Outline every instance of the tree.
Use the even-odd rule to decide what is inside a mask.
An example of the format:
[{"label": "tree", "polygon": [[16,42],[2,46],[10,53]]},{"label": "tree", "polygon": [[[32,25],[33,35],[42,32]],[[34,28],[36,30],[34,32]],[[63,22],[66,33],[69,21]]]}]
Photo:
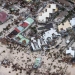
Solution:
[{"label": "tree", "polygon": [[31,29],[36,35],[37,31],[36,27],[31,27]]}]

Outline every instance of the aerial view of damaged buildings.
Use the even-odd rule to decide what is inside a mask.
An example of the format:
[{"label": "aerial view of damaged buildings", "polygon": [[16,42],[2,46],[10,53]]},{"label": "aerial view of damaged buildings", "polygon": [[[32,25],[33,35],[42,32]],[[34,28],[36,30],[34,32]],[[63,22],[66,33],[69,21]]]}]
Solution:
[{"label": "aerial view of damaged buildings", "polygon": [[[41,71],[38,71],[38,74],[34,72],[36,74],[30,74],[32,69],[35,69],[40,67],[40,69],[42,65],[39,65],[45,63],[50,62],[57,59],[57,61],[60,57],[61,63],[63,62],[68,65],[74,66],[75,62],[75,0],[0,0],[0,61],[0,65],[4,65],[5,67],[11,63],[9,59],[8,59],[10,56],[8,55],[7,55],[4,57],[3,57],[5,54],[3,56],[1,55],[3,52],[7,53],[5,52],[9,51],[11,55],[10,59],[14,57],[12,54],[16,55],[16,57],[19,57],[18,53],[22,54],[19,52],[24,51],[22,52],[26,55],[25,60],[27,56],[26,54],[31,55],[32,53],[32,56],[28,57],[31,59],[32,67],[32,68],[26,71],[26,74],[21,74],[17,73],[12,74],[13,75],[73,75],[71,74],[75,75],[75,73],[66,74],[66,72],[63,73],[65,74],[54,74],[59,72],[52,70],[53,72],[48,71],[46,67],[47,73],[45,70],[44,72],[40,74]],[[21,67],[22,68],[24,68],[24,65],[23,67],[18,63],[20,62],[15,59],[13,59],[13,65],[19,64]],[[51,61],[45,61],[45,59],[46,56],[48,60],[50,59]],[[34,54],[36,54],[35,57],[35,59],[33,59]],[[53,53],[56,55],[51,55],[51,56],[49,55]],[[17,53],[17,54],[14,53],[14,49]],[[0,73],[2,73],[2,71],[0,71]],[[4,74],[0,74],[2,75],[6,75]],[[11,74],[5,74],[8,75],[10,75]],[[10,62],[9,64],[6,63]],[[26,69],[25,67],[24,71]],[[1,70],[2,70],[2,68],[0,69]],[[10,71],[8,72],[10,73]],[[21,58],[20,59],[21,61]]]}]

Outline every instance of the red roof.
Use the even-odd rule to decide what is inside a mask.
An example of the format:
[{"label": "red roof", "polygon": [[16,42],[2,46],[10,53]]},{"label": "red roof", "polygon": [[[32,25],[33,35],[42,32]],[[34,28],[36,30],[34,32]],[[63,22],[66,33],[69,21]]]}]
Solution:
[{"label": "red roof", "polygon": [[2,23],[6,21],[7,19],[7,14],[6,13],[2,11],[1,13],[0,11],[0,22],[2,22]]},{"label": "red roof", "polygon": [[19,34],[20,30],[19,29],[15,28],[15,29]]},{"label": "red roof", "polygon": [[19,26],[26,27],[28,26],[28,23],[24,22]]}]

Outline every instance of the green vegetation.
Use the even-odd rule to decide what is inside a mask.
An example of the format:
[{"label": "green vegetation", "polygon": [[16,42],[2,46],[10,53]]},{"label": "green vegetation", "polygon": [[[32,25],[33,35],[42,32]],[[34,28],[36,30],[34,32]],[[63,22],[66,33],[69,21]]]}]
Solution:
[{"label": "green vegetation", "polygon": [[54,17],[54,20],[59,14],[59,12],[57,12]]},{"label": "green vegetation", "polygon": [[37,31],[36,27],[31,27],[31,29],[36,35]]}]

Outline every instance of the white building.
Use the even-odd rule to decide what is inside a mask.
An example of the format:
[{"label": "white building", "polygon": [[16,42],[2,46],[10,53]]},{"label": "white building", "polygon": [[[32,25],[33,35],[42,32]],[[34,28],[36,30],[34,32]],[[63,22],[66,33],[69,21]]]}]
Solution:
[{"label": "white building", "polygon": [[57,33],[55,29],[51,28],[49,31],[45,32],[44,36],[43,34],[43,39],[46,41],[49,36],[52,40],[52,34],[59,35],[61,35]]},{"label": "white building", "polygon": [[70,24],[73,26],[75,26],[75,18],[72,18],[72,20],[70,20]]},{"label": "white building", "polygon": [[45,23],[46,22],[46,18],[49,17],[50,17],[50,13],[55,13],[53,12],[57,11],[56,4],[48,4],[42,12],[38,14],[37,21],[41,23]]},{"label": "white building", "polygon": [[66,54],[71,54],[74,58],[74,50],[71,49],[73,48],[69,47],[69,50],[66,50]]},{"label": "white building", "polygon": [[59,35],[61,35],[57,33],[55,29],[51,28],[50,30],[45,32],[43,35],[43,36],[40,37],[40,39],[35,40],[35,37],[32,37],[31,40],[31,46],[34,51],[39,50],[41,50],[43,45],[47,45],[47,39],[50,38],[51,38],[51,41],[53,39],[52,34],[54,34],[58,36]]}]

